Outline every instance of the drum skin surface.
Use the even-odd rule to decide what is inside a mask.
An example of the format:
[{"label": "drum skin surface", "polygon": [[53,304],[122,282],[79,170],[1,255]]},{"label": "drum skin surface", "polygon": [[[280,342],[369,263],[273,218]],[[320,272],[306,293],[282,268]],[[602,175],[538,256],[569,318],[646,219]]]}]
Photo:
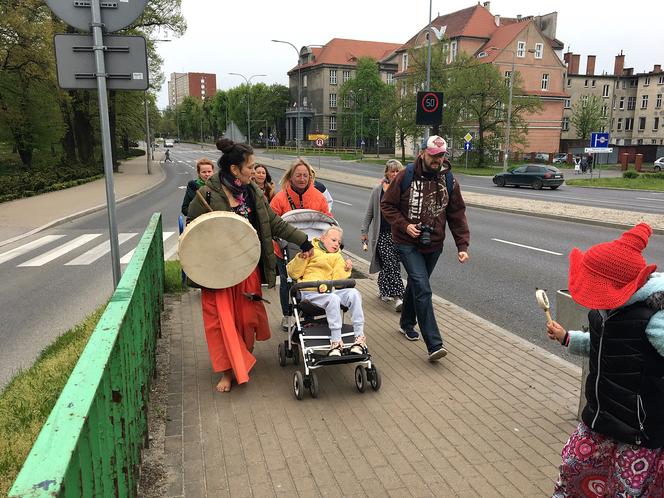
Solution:
[{"label": "drum skin surface", "polygon": [[201,286],[211,289],[219,289],[231,287],[246,279],[257,266],[260,256],[260,244],[256,231],[244,217],[229,212],[215,211],[201,215],[188,224],[179,240],[179,257],[183,269],[189,278]]}]

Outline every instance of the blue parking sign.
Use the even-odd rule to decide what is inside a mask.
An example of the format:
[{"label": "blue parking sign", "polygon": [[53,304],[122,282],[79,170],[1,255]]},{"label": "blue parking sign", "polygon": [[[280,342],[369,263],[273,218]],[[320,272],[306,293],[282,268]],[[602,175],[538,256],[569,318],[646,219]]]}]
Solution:
[{"label": "blue parking sign", "polygon": [[465,142],[464,145],[464,149],[465,151],[469,151],[472,150],[472,146],[471,142]]},{"label": "blue parking sign", "polygon": [[609,132],[593,132],[591,135],[591,147],[604,148],[609,146]]}]

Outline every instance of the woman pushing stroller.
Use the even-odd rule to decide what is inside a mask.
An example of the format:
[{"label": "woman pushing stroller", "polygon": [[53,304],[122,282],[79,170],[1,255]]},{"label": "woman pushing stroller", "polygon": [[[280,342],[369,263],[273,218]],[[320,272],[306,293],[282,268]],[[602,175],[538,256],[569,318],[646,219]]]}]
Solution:
[{"label": "woman pushing stroller", "polygon": [[[343,319],[340,307],[342,305],[348,308],[351,314],[355,341],[349,351],[354,354],[366,354],[366,342],[364,334],[364,317],[362,307],[362,300],[360,292],[354,288],[335,289],[330,293],[302,290],[302,298],[324,309],[331,335],[329,356],[342,356],[343,342],[341,335]],[[334,226],[329,228],[318,238],[313,238],[313,256],[307,257],[301,253],[290,261],[287,266],[288,274],[297,281],[339,280],[349,278],[351,273],[340,251],[343,233],[341,228]]]}]

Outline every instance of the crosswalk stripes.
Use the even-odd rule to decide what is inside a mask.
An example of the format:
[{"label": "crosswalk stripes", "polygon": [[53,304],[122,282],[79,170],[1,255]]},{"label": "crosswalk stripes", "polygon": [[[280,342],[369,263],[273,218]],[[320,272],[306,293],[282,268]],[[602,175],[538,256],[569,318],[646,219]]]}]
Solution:
[{"label": "crosswalk stripes", "polygon": [[[120,259],[120,263],[123,264],[128,264],[130,261],[136,249],[132,249],[131,251],[126,254]],[[172,236],[175,232],[171,231],[166,231],[168,232],[163,232],[163,236],[162,239],[164,243],[167,239]]]},{"label": "crosswalk stripes", "polygon": [[[110,252],[110,241],[106,239],[106,241],[98,245],[72,260],[66,263],[65,266],[88,265]],[[119,244],[122,244],[137,235],[137,233],[119,233],[118,238]]]},{"label": "crosswalk stripes", "polygon": [[18,265],[18,267],[34,267],[41,266],[60,257],[70,251],[87,243],[101,235],[102,234],[83,234],[68,242],[28,261]]},{"label": "crosswalk stripes", "polygon": [[42,237],[24,245],[19,247],[0,254],[0,264],[4,263],[22,255],[32,250],[64,237],[64,235],[47,235]]}]

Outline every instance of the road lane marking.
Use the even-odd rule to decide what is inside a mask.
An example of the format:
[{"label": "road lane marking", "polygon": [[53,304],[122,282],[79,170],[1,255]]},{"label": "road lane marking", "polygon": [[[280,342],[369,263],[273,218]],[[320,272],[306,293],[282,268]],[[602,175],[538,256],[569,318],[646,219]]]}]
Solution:
[{"label": "road lane marking", "polygon": [[517,243],[504,240],[495,238],[492,238],[491,240],[503,243],[529,249],[546,253],[554,255],[562,256],[564,254],[556,252],[530,246]]},{"label": "road lane marking", "polygon": [[352,206],[352,204],[342,201],[335,199],[333,199],[333,202],[335,203],[344,204],[342,205]]},{"label": "road lane marking", "polygon": [[[120,259],[120,263],[123,264],[128,264],[130,261],[135,251],[135,248],[134,248],[126,254]],[[165,243],[167,239],[175,233],[176,232],[170,231],[166,232],[163,232],[163,236],[162,239]]]},{"label": "road lane marking", "polygon": [[661,202],[664,201],[664,198],[650,198],[638,197],[635,199],[642,200],[653,201],[657,201]]},{"label": "road lane marking", "polygon": [[64,235],[47,235],[33,241],[11,250],[0,254],[0,264],[8,261],[24,254],[32,250],[64,237]]},{"label": "road lane marking", "polygon": [[[96,246],[88,251],[65,264],[67,266],[89,265],[111,251],[110,242],[111,241],[107,240],[106,241]],[[119,241],[119,245],[123,243],[137,235],[137,233],[120,233],[118,237]]]},{"label": "road lane marking", "polygon": [[65,254],[79,247],[100,236],[102,234],[84,234],[68,242],[45,253],[17,266],[20,267],[34,267],[41,266],[60,257]]}]

